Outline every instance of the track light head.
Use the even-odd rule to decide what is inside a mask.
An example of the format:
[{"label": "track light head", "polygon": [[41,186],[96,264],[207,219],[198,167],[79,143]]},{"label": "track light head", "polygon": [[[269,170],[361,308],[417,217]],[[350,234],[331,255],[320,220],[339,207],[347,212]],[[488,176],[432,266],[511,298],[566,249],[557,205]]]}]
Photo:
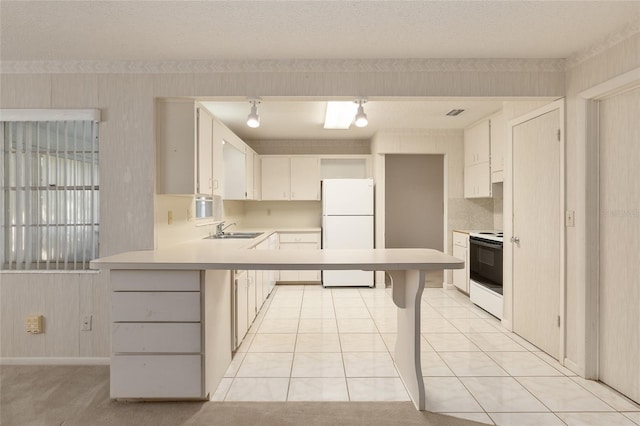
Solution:
[{"label": "track light head", "polygon": [[360,128],[365,127],[368,125],[368,120],[367,116],[364,111],[363,104],[367,102],[366,101],[365,99],[359,99],[355,101],[354,102],[358,104],[358,106],[356,114],[354,120],[355,125]]},{"label": "track light head", "polygon": [[257,106],[260,102],[260,98],[253,98],[249,100],[251,107],[250,112],[247,118],[246,123],[248,127],[254,128],[258,128],[260,125],[260,118],[257,110]]}]

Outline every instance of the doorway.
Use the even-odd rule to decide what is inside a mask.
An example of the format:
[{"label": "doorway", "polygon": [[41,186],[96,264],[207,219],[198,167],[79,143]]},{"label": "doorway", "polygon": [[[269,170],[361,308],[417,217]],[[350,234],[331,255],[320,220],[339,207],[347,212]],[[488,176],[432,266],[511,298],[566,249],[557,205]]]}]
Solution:
[{"label": "doorway", "polygon": [[635,401],[640,403],[640,365],[638,361],[640,354],[640,186],[637,175],[638,161],[640,157],[640,121],[640,85],[632,89],[602,99],[598,101],[599,121],[598,149],[599,189],[599,260],[599,316],[598,343],[599,379]]},{"label": "doorway", "polygon": [[[444,155],[430,155],[386,154],[385,160],[385,248],[427,248],[443,251],[444,247]],[[443,271],[434,271],[427,274],[426,285],[430,287],[441,287],[443,282]]]}]

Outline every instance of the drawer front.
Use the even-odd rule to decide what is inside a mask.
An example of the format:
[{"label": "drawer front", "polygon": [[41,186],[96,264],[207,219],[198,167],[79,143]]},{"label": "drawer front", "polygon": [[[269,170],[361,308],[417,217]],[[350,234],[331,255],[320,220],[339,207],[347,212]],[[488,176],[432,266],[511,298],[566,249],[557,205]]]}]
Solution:
[{"label": "drawer front", "polygon": [[112,292],[112,322],[157,322],[161,321],[174,322],[200,322],[200,292]]},{"label": "drawer front", "polygon": [[320,233],[280,233],[280,243],[320,243]]},{"label": "drawer front", "polygon": [[112,353],[197,353],[201,353],[201,323],[112,323]]},{"label": "drawer front", "polygon": [[200,291],[200,271],[152,270],[114,270],[110,272],[112,291]]},{"label": "drawer front", "polygon": [[201,355],[121,355],[111,357],[110,377],[111,398],[201,398],[203,393],[201,380],[202,372]]},{"label": "drawer front", "polygon": [[453,244],[458,246],[467,247],[468,243],[468,236],[469,235],[461,233],[455,232],[453,234]]}]

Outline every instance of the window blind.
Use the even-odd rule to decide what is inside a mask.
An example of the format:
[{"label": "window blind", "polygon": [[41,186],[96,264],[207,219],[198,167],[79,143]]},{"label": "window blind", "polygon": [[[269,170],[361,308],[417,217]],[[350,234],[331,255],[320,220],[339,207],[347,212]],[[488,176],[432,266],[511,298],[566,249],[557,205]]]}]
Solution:
[{"label": "window blind", "polygon": [[89,261],[98,257],[99,220],[98,121],[84,119],[74,120],[64,113],[53,121],[4,121],[6,115],[2,116],[1,127],[2,148],[0,162],[3,166],[2,181],[3,206],[2,211],[2,270],[77,270],[88,269]]}]

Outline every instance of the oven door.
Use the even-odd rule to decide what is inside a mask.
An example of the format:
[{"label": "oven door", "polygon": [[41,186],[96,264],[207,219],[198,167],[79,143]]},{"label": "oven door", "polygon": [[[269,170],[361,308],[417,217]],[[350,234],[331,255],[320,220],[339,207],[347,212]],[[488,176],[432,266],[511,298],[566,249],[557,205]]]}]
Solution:
[{"label": "oven door", "polygon": [[471,237],[470,240],[470,279],[489,288],[502,294],[503,257],[502,252],[502,243],[500,242]]}]

